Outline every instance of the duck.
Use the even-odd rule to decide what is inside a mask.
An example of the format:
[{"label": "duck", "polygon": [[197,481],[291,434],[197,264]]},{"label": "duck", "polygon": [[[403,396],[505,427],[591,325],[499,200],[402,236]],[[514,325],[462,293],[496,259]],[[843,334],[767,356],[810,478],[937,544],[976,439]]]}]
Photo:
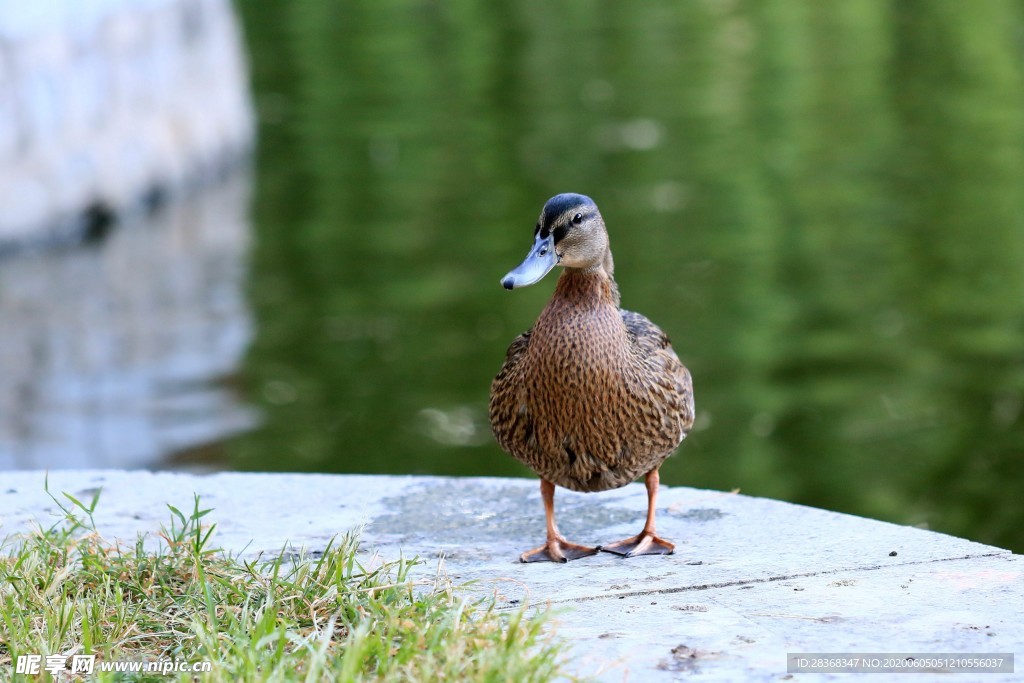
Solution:
[{"label": "duck", "polygon": [[[546,543],[520,555],[520,562],[566,562],[605,551],[626,557],[673,554],[675,545],[656,535],[655,512],[660,466],[677,448],[693,426],[695,409],[691,375],[676,354],[667,335],[644,315],[621,308],[607,228],[595,202],[589,196],[567,192],[550,198],[544,205],[534,229],[534,241],[524,261],[500,280],[507,291],[535,284],[557,267],[563,268],[552,295],[533,326],[513,340],[490,389],[489,418],[494,437],[503,450],[538,474],[546,522]],[[648,495],[645,525],[637,535],[605,545],[590,546],[569,542],[558,530],[554,510],[555,487],[581,492],[601,492],[625,486],[643,476]]]}]

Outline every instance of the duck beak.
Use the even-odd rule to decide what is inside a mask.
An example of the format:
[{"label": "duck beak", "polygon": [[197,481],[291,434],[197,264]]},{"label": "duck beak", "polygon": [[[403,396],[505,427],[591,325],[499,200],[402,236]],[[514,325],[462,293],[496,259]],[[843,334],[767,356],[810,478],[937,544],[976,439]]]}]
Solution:
[{"label": "duck beak", "polygon": [[559,259],[555,250],[553,238],[551,234],[543,238],[538,233],[533,246],[524,261],[518,266],[507,274],[501,281],[502,286],[509,290],[534,284],[540,280],[557,265]]}]

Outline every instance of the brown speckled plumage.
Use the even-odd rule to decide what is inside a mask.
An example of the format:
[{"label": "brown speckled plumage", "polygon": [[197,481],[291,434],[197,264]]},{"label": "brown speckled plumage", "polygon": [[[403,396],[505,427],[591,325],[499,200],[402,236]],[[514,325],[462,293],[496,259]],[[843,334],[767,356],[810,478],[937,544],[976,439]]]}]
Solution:
[{"label": "brown speckled plumage", "polygon": [[614,281],[601,270],[586,272],[567,270],[560,277],[555,293],[532,329],[517,338],[510,347],[504,365],[491,386],[490,417],[493,431],[501,447],[555,485],[577,491],[601,491],[621,487],[660,465],[679,444],[694,421],[690,376],[678,359],[663,332],[642,315],[617,308]]},{"label": "brown speckled plumage", "polygon": [[[621,487],[648,473],[653,476],[656,491],[658,466],[676,449],[694,422],[694,405],[690,374],[675,354],[666,335],[642,314],[621,310],[604,224],[591,200],[579,195],[559,195],[547,204],[538,224],[538,243],[544,226],[557,236],[556,227],[569,224],[570,231],[553,244],[559,264],[574,263],[573,254],[584,253],[595,240],[603,250],[580,260],[581,267],[565,267],[552,297],[531,329],[518,337],[510,345],[504,364],[492,384],[489,414],[493,432],[502,448],[534,470],[543,480],[571,490],[593,492]],[[577,206],[592,207],[593,218],[584,224]],[[573,240],[572,215],[580,219],[579,233]],[[577,208],[566,198],[551,212],[549,206],[564,197],[575,198]],[[653,538],[653,491],[649,522]]]}]

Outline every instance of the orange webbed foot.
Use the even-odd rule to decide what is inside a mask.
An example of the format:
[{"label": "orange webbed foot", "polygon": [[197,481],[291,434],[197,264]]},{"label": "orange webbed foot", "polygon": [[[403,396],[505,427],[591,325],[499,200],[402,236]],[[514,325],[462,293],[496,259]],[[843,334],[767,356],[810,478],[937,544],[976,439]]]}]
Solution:
[{"label": "orange webbed foot", "polygon": [[569,542],[560,537],[550,539],[542,546],[526,552],[520,556],[520,561],[524,563],[552,561],[563,563],[584,557],[594,555],[599,552],[599,548],[580,545]]},{"label": "orange webbed foot", "polygon": [[600,546],[600,550],[609,552],[626,557],[631,557],[643,555],[668,555],[674,553],[674,544],[664,540],[652,533],[643,532],[635,536],[608,545]]}]

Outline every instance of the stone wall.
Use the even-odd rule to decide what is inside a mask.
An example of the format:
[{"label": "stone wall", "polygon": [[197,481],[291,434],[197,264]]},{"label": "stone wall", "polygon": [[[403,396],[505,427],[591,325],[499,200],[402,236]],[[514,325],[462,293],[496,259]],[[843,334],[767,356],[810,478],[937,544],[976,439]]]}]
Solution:
[{"label": "stone wall", "polygon": [[80,235],[92,221],[117,215],[184,186],[244,152],[251,146],[254,125],[241,38],[230,0],[33,0],[0,3],[0,245]]}]

